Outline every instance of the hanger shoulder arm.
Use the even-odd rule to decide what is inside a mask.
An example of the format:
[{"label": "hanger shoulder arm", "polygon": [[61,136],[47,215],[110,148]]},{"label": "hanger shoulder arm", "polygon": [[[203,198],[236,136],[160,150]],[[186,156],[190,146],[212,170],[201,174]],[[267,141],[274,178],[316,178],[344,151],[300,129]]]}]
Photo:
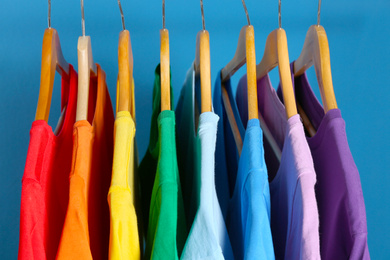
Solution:
[{"label": "hanger shoulder arm", "polygon": [[330,54],[328,41],[326,33],[322,26],[314,26],[316,30],[317,40],[318,38],[318,43],[316,42],[314,54],[314,61],[313,61],[322,99],[325,113],[331,109],[337,109],[337,104],[335,96],[332,78],[330,59]]},{"label": "hanger shoulder arm", "polygon": [[226,81],[240,68],[245,64],[246,60],[246,33],[249,26],[247,26],[249,25],[243,26],[240,32],[237,46],[235,54],[232,60],[222,69],[221,74],[222,81]]},{"label": "hanger shoulder arm", "polygon": [[314,57],[314,53],[319,50],[318,49],[318,37],[316,29],[312,26],[311,26],[308,31],[306,35],[303,47],[300,55],[296,60],[294,63],[294,74],[295,76],[299,76],[303,74],[307,69],[313,65]]},{"label": "hanger shoulder arm", "polygon": [[62,76],[62,73],[69,74],[69,65],[64,58],[62,52],[59,39],[58,34],[56,30],[52,28],[45,29],[42,46],[40,89],[35,119],[36,120],[43,120],[48,121],[50,110],[52,93],[53,89],[54,80],[56,69]]},{"label": "hanger shoulder arm", "polygon": [[93,75],[97,75],[97,70],[96,65],[93,60],[92,53],[91,41],[89,36],[80,36],[78,40],[78,44],[77,48],[78,52],[78,91],[77,100],[76,121],[87,120],[88,111],[88,107],[89,87],[91,73]]},{"label": "hanger shoulder arm", "polygon": [[253,26],[248,26],[245,36],[246,52],[247,77],[248,101],[248,119],[259,118],[258,109],[257,84],[256,68],[256,64],[255,43],[254,30]]},{"label": "hanger shoulder arm", "polygon": [[55,52],[56,66],[57,69],[60,74],[61,76],[63,72],[68,75],[69,73],[69,65],[66,61],[63,55],[62,51],[58,34],[56,30],[51,28],[50,29],[50,30],[54,30],[53,33],[53,44]]},{"label": "hanger shoulder arm", "polygon": [[200,45],[199,49],[200,59],[200,69],[201,91],[201,113],[208,112],[212,112],[211,87],[211,75],[210,54],[210,50],[209,35],[208,31],[204,30],[200,32],[200,39],[199,43]]},{"label": "hanger shoulder arm", "polygon": [[264,77],[267,73],[278,65],[277,49],[276,49],[278,38],[277,34],[278,29],[273,31],[268,35],[265,46],[265,48],[262,60],[260,62],[256,67],[256,71],[257,79]]},{"label": "hanger shoulder arm", "polygon": [[118,76],[119,83],[118,98],[118,111],[130,111],[132,90],[131,88],[133,73],[133,57],[131,45],[130,34],[128,30],[123,30],[119,35],[118,58],[118,67],[119,71]]},{"label": "hanger shoulder arm", "polygon": [[314,65],[321,96],[324,106],[325,113],[331,109],[337,108],[337,104],[334,92],[331,73],[330,58],[329,46],[326,32],[322,26],[312,25],[309,29],[307,33],[302,51],[299,57],[294,64],[294,76],[301,76],[308,68]]},{"label": "hanger shoulder arm", "polygon": [[283,96],[285,103],[287,118],[289,118],[297,113],[295,98],[294,92],[292,84],[291,73],[289,61],[288,49],[286,33],[283,29],[279,28],[271,32],[267,38],[266,45],[263,57],[260,63],[257,65],[256,70],[257,78],[259,79],[263,77],[270,71],[277,66],[279,67],[279,75],[282,88]]},{"label": "hanger shoulder arm", "polygon": [[195,74],[198,75],[200,74],[201,90],[201,113],[208,112],[212,111],[211,88],[211,76],[210,53],[209,34],[207,30],[202,30],[197,33],[196,41],[196,45],[194,65]]},{"label": "hanger shoulder arm", "polygon": [[169,36],[169,31],[166,29],[161,29],[160,32],[160,64],[161,96],[161,111],[167,110],[171,110],[170,89],[170,59]]},{"label": "hanger shoulder arm", "polygon": [[289,59],[287,39],[285,31],[282,29],[278,29],[277,36],[277,57],[279,69],[279,75],[282,88],[283,96],[287,117],[287,119],[297,114],[297,110],[294,91],[292,83],[292,78]]}]

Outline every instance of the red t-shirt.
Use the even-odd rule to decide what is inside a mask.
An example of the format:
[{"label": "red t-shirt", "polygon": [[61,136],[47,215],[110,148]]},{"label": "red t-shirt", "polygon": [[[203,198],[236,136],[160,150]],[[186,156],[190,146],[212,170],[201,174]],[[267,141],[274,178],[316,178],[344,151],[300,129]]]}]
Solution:
[{"label": "red t-shirt", "polygon": [[77,74],[70,64],[69,71],[69,75],[63,75],[62,80],[62,87],[61,110],[64,110],[63,121],[59,126],[56,134],[45,120],[37,120],[33,122],[30,132],[30,140],[22,183],[20,222],[19,252],[18,259],[37,259],[42,260],[55,258],[68,205],[69,193],[69,173],[71,169],[73,136],[73,125],[75,121],[77,94]]}]

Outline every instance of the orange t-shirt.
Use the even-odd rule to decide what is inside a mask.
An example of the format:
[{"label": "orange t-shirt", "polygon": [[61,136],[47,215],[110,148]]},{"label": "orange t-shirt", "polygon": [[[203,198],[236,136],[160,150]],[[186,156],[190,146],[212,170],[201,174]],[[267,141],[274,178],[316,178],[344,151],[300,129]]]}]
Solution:
[{"label": "orange t-shirt", "polygon": [[113,138],[114,116],[111,102],[105,80],[105,73],[97,64],[97,78],[91,78],[89,100],[89,108],[96,108],[88,110],[88,120],[79,121],[75,123],[73,133],[73,152],[72,167],[70,175],[69,202],[61,239],[57,254],[57,259],[108,259],[109,234],[110,223],[109,208],[106,202],[106,196],[110,185],[113,153]]}]

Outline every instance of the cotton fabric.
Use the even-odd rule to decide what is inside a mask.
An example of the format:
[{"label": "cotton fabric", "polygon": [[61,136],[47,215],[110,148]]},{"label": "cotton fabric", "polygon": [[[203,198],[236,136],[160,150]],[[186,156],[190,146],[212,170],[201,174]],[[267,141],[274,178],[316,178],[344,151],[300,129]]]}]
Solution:
[{"label": "cotton fabric", "polygon": [[[257,81],[257,95],[259,112],[282,153],[280,163],[276,158],[274,153],[265,137],[264,144],[266,162],[269,174],[273,178],[270,184],[271,200],[271,227],[276,259],[305,259],[309,260],[320,259],[319,240],[319,224],[318,211],[315,193],[316,176],[312,158],[299,115],[295,115],[287,119],[285,108],[279,99],[271,84],[268,74]],[[239,82],[236,96],[237,104],[244,126],[248,119],[247,79],[245,74]]]},{"label": "cotton fabric", "polygon": [[181,259],[234,259],[225,223],[218,200],[215,187],[215,151],[218,117],[214,112],[206,112],[199,115],[201,101],[200,98],[200,86],[199,77],[195,77],[195,73],[194,66],[191,66],[187,73],[176,110],[177,122],[177,137],[178,159],[180,178],[184,194],[185,205],[187,205],[187,224],[190,229],[188,237],[182,254]]},{"label": "cotton fabric", "polygon": [[[307,139],[313,158],[317,178],[316,195],[318,206],[320,222],[320,247],[322,259],[370,259],[367,241],[367,226],[365,206],[361,185],[359,173],[350,150],[347,139],[345,126],[345,122],[342,117],[339,109],[335,109],[329,110],[325,115],[323,108],[318,101],[313,92],[305,74],[295,77],[294,85],[296,100],[300,103],[312,124],[317,131],[313,137]],[[280,86],[278,92],[279,98],[283,100]],[[293,68],[293,62],[290,67]]]},{"label": "cotton fabric", "polygon": [[175,116],[174,111],[168,110],[160,112],[161,105],[160,82],[160,66],[157,66],[155,73],[155,79],[153,93],[153,109],[150,139],[149,147],[140,165],[139,172],[141,180],[141,189],[144,205],[150,205],[150,210],[147,211],[149,218],[147,233],[145,255],[145,259],[179,259],[186,239],[186,227],[183,202],[177,163],[175,133]]},{"label": "cotton fabric", "polygon": [[30,140],[22,183],[21,205],[20,212],[20,221],[19,248],[18,259],[37,259],[41,260],[48,259],[54,259],[56,254],[60,239],[68,203],[69,185],[69,173],[71,168],[72,154],[72,135],[73,125],[75,121],[77,96],[77,74],[71,64],[69,67],[69,75],[63,74],[61,81],[61,109],[63,111],[63,121],[58,126],[55,133],[45,120],[37,120],[33,122],[30,132]]},{"label": "cotton fabric", "polygon": [[117,112],[114,129],[114,149],[112,175],[111,184],[108,195],[108,201],[110,209],[110,230],[109,259],[113,259],[117,260],[124,259],[141,259],[141,251],[142,237],[138,227],[138,218],[142,218],[139,208],[139,180],[137,174],[138,163],[137,148],[134,138],[136,130],[134,121],[135,117],[135,105],[134,92],[131,96],[132,109],[130,111],[121,111]]},{"label": "cotton fabric", "polygon": [[[217,188],[220,192],[218,196],[221,206],[225,208],[225,219],[232,246],[235,259],[275,259],[270,224],[270,194],[268,180],[267,168],[264,159],[264,155],[262,133],[258,119],[251,119],[248,123],[246,130],[244,130],[231,89],[230,81],[224,83],[243,142],[241,157],[239,158],[232,132],[222,101],[222,87],[220,72],[218,75],[214,90],[214,100],[215,112],[220,118],[218,125],[216,152],[216,180]],[[228,183],[228,187],[220,186],[225,184]]]},{"label": "cotton fabric", "polygon": [[110,228],[110,220],[108,204],[106,202],[106,198],[109,188],[111,176],[113,149],[113,138],[114,116],[111,102],[105,80],[105,73],[97,63],[97,77],[91,77],[89,99],[88,120],[82,120],[75,123],[73,133],[73,149],[72,168],[70,172],[69,203],[64,224],[60,243],[56,259],[108,259],[108,251]]}]

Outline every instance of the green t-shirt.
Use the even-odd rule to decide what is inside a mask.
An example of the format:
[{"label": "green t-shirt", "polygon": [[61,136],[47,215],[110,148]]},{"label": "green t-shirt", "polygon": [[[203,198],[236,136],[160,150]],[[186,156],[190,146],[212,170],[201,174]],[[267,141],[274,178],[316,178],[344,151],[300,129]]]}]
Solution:
[{"label": "green t-shirt", "polygon": [[[144,216],[149,216],[148,226],[144,228],[147,232],[145,255],[145,259],[178,259],[184,246],[186,238],[186,228],[183,201],[177,163],[175,135],[175,115],[173,111],[169,110],[160,112],[161,105],[160,78],[160,66],[158,65],[155,71],[155,78],[153,94],[153,110],[151,126],[149,147],[139,167],[139,173],[141,180],[141,186],[143,210]],[[171,103],[173,99],[171,86]]]}]

